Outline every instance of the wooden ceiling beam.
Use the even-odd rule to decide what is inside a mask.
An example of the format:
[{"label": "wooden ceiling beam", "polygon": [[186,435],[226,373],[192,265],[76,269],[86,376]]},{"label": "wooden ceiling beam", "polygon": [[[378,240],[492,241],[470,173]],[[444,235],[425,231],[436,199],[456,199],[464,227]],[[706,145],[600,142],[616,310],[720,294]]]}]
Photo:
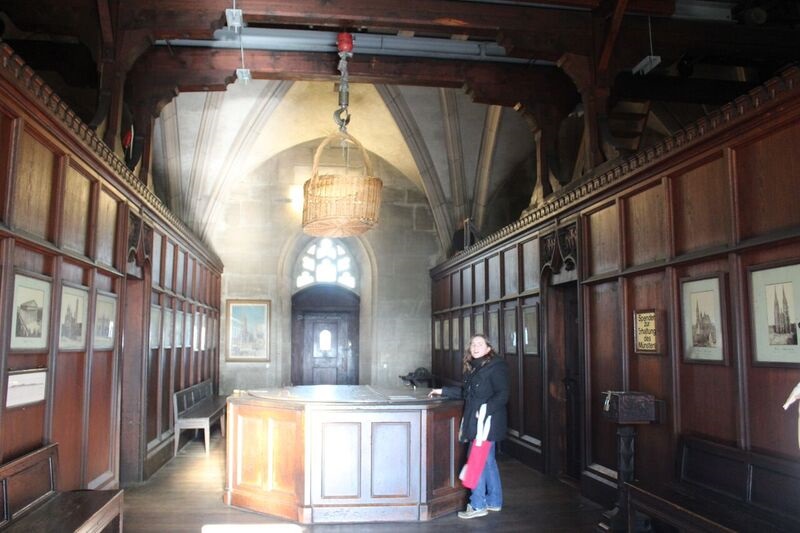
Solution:
[{"label": "wooden ceiling beam", "polygon": [[[349,79],[354,83],[404,84],[409,85],[460,88],[465,88],[481,103],[512,106],[524,98],[547,102],[559,102],[575,94],[574,85],[557,67],[513,64],[460,62],[426,59],[357,55],[349,61]],[[196,48],[156,47],[147,52],[130,72],[128,79],[137,102],[157,107],[153,109],[154,114],[179,91],[219,90],[235,80],[235,69],[242,65],[239,50],[212,50]],[[314,80],[338,81],[337,59],[333,54],[292,52],[247,51],[245,55],[245,64],[255,79]]]}]

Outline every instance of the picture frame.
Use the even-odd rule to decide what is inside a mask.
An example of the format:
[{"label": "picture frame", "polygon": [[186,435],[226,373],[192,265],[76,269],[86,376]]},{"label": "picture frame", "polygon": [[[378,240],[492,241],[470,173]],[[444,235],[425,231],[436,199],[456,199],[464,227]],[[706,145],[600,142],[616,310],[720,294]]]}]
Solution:
[{"label": "picture frame", "polygon": [[14,281],[14,286],[12,327],[10,345],[10,350],[25,349],[44,349],[48,347],[51,293],[51,285],[50,281],[21,274],[15,274]]},{"label": "picture frame", "polygon": [[635,310],[633,314],[633,322],[634,344],[633,342],[634,353],[639,354],[657,355],[661,352],[658,326],[659,327],[660,321],[658,313],[655,309],[645,309],[643,310]]},{"label": "picture frame", "polygon": [[531,305],[522,308],[523,331],[522,334],[523,348],[524,355],[539,355],[539,314],[538,305]]},{"label": "picture frame", "polygon": [[683,361],[693,363],[711,363],[726,364],[726,336],[727,328],[723,312],[725,305],[723,288],[724,286],[722,273],[700,278],[687,278],[681,280],[681,304]]},{"label": "picture frame", "polygon": [[43,402],[46,398],[47,369],[43,368],[33,368],[35,369],[17,370],[8,372],[6,390],[7,390],[5,407],[8,409],[36,403]]},{"label": "picture frame", "polygon": [[95,300],[95,314],[93,332],[93,345],[95,350],[108,350],[114,347],[117,323],[117,299],[115,295],[97,292]]},{"label": "picture frame", "polygon": [[437,319],[434,322],[434,349],[439,351],[442,347],[441,338],[441,320]]},{"label": "picture frame", "polygon": [[469,347],[469,343],[471,342],[472,335],[471,324],[471,319],[470,315],[465,315],[463,318],[463,343],[466,351]]},{"label": "picture frame", "polygon": [[227,335],[226,360],[232,362],[268,362],[270,358],[269,350],[270,338],[271,302],[267,300],[227,300],[226,305]]},{"label": "picture frame", "polygon": [[62,288],[59,327],[59,350],[80,350],[85,349],[86,345],[88,318],[88,309],[89,293],[87,289],[64,284]]},{"label": "picture frame", "polygon": [[753,345],[753,365],[788,366],[800,365],[800,341],[798,333],[800,318],[800,301],[800,264],[770,266],[750,270],[750,277],[751,316]]}]

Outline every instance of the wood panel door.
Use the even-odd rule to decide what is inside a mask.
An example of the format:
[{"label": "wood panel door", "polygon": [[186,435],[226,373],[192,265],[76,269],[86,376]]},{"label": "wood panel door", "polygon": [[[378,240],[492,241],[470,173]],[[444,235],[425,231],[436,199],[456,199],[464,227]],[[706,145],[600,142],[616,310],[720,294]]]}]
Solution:
[{"label": "wood panel door", "polygon": [[353,346],[357,341],[352,334],[355,330],[352,312],[329,312],[325,313],[304,312],[300,321],[303,329],[302,346],[302,385],[333,384],[357,384],[357,362],[354,356]]},{"label": "wood panel door", "polygon": [[360,299],[357,294],[340,287],[328,285],[315,285],[299,291],[292,298],[292,385],[337,384],[358,384],[359,351],[358,347]]}]

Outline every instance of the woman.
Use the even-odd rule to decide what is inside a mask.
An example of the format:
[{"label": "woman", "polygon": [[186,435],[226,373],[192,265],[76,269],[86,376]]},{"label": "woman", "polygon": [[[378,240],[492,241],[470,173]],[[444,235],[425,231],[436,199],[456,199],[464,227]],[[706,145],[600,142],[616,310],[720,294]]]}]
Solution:
[{"label": "woman", "polygon": [[500,511],[503,503],[502,488],[495,456],[496,442],[505,438],[507,427],[506,405],[509,397],[509,386],[508,367],[505,361],[497,356],[487,338],[480,333],[471,337],[469,349],[464,355],[463,366],[464,384],[460,387],[445,387],[432,390],[429,395],[464,400],[464,411],[458,438],[463,442],[471,442],[477,436],[479,411],[482,405],[486,405],[485,417],[489,420],[490,426],[487,441],[490,447],[486,463],[477,485],[472,491],[466,510],[458,513],[459,518],[468,519],[487,515],[489,511]]}]

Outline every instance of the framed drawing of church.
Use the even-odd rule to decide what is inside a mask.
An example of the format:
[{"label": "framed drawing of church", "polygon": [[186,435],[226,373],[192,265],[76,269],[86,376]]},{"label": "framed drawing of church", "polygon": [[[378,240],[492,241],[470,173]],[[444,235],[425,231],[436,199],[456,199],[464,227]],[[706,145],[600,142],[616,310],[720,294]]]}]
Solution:
[{"label": "framed drawing of church", "polygon": [[269,362],[270,300],[227,300],[227,341],[226,360],[236,362]]},{"label": "framed drawing of church", "polygon": [[723,283],[721,273],[710,277],[686,279],[681,280],[681,300],[683,359],[687,362],[722,363],[726,362],[725,351],[725,335],[726,329],[723,312],[724,306],[722,290]]},{"label": "framed drawing of church", "polygon": [[42,349],[48,346],[51,285],[49,281],[35,278],[20,274],[16,274],[14,280],[14,286],[12,326],[10,349]]},{"label": "framed drawing of church", "polygon": [[800,318],[798,311],[798,298],[800,298],[800,264],[794,264],[754,270],[750,271],[750,283],[752,307],[753,349],[753,364],[766,364],[780,366],[790,364],[800,365],[800,345],[798,341],[798,329]]}]

